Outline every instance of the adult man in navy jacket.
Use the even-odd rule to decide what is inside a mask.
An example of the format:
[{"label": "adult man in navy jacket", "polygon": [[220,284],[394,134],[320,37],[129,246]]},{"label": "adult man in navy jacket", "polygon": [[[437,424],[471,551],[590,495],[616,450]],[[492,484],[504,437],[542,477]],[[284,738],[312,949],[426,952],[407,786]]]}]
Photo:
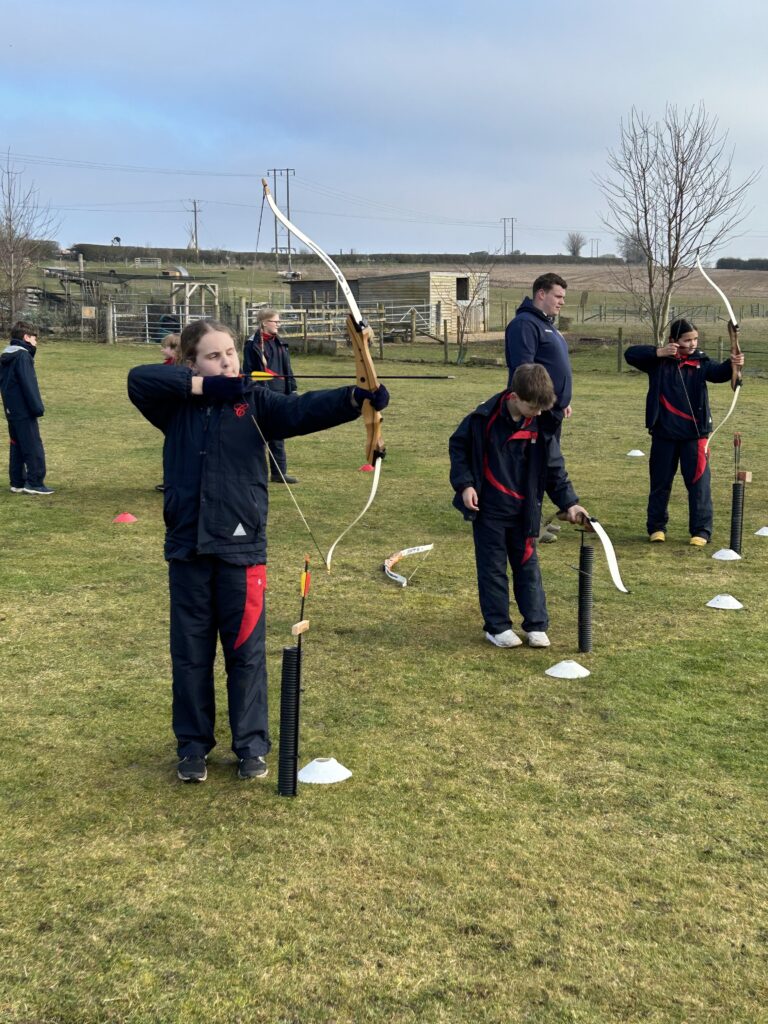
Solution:
[{"label": "adult man in navy jacket", "polygon": [[[552,422],[554,435],[559,444],[563,419],[571,416],[572,374],[566,341],[553,324],[565,301],[567,282],[560,276],[551,272],[539,276],[532,285],[532,300],[526,297],[516,311],[516,315],[505,330],[505,355],[509,373],[508,390],[516,369],[523,364],[535,363],[545,366],[552,380],[556,397],[556,404],[541,416],[542,423]],[[558,524],[541,529],[539,540],[545,543],[555,542]]]},{"label": "adult man in navy jacket", "polygon": [[572,374],[566,341],[553,324],[565,301],[567,282],[554,272],[541,275],[533,282],[532,299],[526,297],[516,311],[516,316],[507,326],[505,336],[505,355],[509,373],[508,388],[511,388],[512,377],[519,364],[538,363],[546,368],[553,382],[556,396],[556,404],[548,414],[554,417],[557,423],[556,435],[559,441],[562,419],[571,416]]}]

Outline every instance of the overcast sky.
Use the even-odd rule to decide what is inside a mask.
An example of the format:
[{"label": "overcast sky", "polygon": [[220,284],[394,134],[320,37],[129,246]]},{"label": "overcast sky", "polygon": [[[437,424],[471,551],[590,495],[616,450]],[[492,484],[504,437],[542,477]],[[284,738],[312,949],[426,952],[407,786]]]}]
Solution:
[{"label": "overcast sky", "polygon": [[[188,242],[193,198],[200,201],[199,242],[202,247],[254,249],[261,210],[261,176],[272,167],[291,167],[291,219],[328,251],[498,251],[504,243],[501,217],[514,217],[514,247],[529,253],[562,251],[565,233],[579,229],[589,240],[584,254],[616,251],[615,238],[600,222],[604,206],[593,176],[606,171],[606,152],[618,142],[619,124],[634,105],[655,119],[669,102],[687,108],[703,101],[734,149],[734,177],[739,181],[768,162],[768,4],[763,1],[666,0],[570,2],[367,0],[295,0],[265,4],[256,0],[134,0],[130,3],[30,0],[25,4],[4,4],[0,37],[0,150],[57,212],[61,245],[89,242],[183,246]],[[751,215],[720,255],[768,256],[768,168],[750,191]],[[273,219],[266,210],[259,239],[262,251],[274,245]]]}]

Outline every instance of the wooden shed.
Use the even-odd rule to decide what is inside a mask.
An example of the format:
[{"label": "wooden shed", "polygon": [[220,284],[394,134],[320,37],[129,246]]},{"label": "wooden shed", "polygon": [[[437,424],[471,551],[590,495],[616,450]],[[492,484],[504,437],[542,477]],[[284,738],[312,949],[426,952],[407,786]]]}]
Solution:
[{"label": "wooden shed", "polygon": [[[384,306],[388,313],[395,311],[405,319],[410,308],[417,308],[420,319],[431,333],[438,334],[442,331],[443,322],[447,320],[450,332],[455,331],[458,319],[463,316],[467,317],[466,329],[473,332],[486,329],[487,314],[489,299],[489,273],[468,272],[425,271],[369,276],[348,281],[353,294],[363,310]],[[335,280],[291,282],[291,304],[302,306],[312,304],[313,299],[319,303],[343,301]]]},{"label": "wooden shed", "polygon": [[468,314],[467,330],[482,331],[485,325],[485,314],[489,298],[489,277],[488,273],[431,271],[417,271],[406,273],[363,278],[358,281],[359,303],[366,306],[392,302],[417,306],[430,305],[430,327],[435,334],[440,332],[444,320],[448,321],[449,329],[454,330],[459,316]]}]

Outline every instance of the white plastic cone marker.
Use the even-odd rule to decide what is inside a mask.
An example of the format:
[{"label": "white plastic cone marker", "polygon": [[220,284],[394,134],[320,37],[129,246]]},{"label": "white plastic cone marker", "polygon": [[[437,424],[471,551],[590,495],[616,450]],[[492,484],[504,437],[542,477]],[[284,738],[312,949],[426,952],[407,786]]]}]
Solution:
[{"label": "white plastic cone marker", "polygon": [[137,522],[137,518],[130,513],[125,512],[118,515],[111,521],[114,523],[132,523]]},{"label": "white plastic cone marker", "polygon": [[731,549],[720,549],[712,555],[712,558],[717,560],[728,561],[741,560],[741,555]]},{"label": "white plastic cone marker", "polygon": [[768,526],[759,529],[755,534],[757,536],[768,536]]},{"label": "white plastic cone marker", "polygon": [[644,452],[638,449],[631,449],[627,454],[628,457],[644,457]]},{"label": "white plastic cone marker", "polygon": [[322,784],[330,784],[343,781],[351,777],[352,772],[342,765],[334,758],[316,758],[299,771],[297,778],[301,783]]},{"label": "white plastic cone marker", "polygon": [[743,609],[743,605],[731,595],[727,594],[722,594],[715,597],[707,603],[708,607],[731,610]]},{"label": "white plastic cone marker", "polygon": [[584,678],[590,675],[590,671],[585,668],[573,660],[564,660],[545,670],[545,674],[557,678],[566,678],[571,679],[580,678]]}]

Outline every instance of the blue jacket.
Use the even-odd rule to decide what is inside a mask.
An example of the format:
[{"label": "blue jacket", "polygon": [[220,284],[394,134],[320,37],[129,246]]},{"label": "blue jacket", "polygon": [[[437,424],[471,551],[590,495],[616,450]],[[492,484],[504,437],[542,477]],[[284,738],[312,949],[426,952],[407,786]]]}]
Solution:
[{"label": "blue jacket", "polygon": [[277,376],[273,380],[253,382],[261,386],[265,386],[278,393],[289,394],[297,390],[296,380],[292,375],[292,370],[288,346],[277,335],[265,342],[262,356],[262,348],[259,342],[259,333],[258,331],[247,340],[244,347],[242,373],[247,374],[255,370],[272,370]]},{"label": "blue jacket", "polygon": [[[526,499],[520,511],[525,518],[524,529],[526,537],[538,536],[543,496],[545,491],[561,512],[578,503],[578,498],[567,475],[562,454],[554,432],[557,424],[552,418],[539,417],[537,443],[528,445],[525,453],[527,478]],[[455,491],[453,504],[467,520],[474,520],[478,514],[466,508],[461,493],[471,485],[478,494],[481,511],[484,480],[484,459],[487,423],[508,393],[504,392],[486,401],[464,419],[449,440],[450,468],[450,481]]]},{"label": "blue jacket", "polygon": [[516,368],[522,364],[535,363],[545,366],[552,379],[556,396],[556,405],[551,411],[553,416],[562,422],[565,408],[570,405],[572,396],[572,373],[566,341],[553,324],[552,320],[536,307],[530,298],[525,298],[517,310],[515,318],[508,324],[505,334],[505,358],[509,370],[508,387],[511,387],[512,377]]},{"label": "blue jacket", "polygon": [[164,517],[166,526],[165,559],[188,559],[197,555],[215,555],[235,565],[266,564],[267,541],[268,479],[264,442],[252,419],[256,419],[267,441],[311,433],[356,419],[361,413],[352,407],[350,387],[286,396],[278,395],[265,388],[254,388],[239,402],[214,402],[191,394],[192,371],[185,366],[143,365],[129,371],[127,394],[147,420],[164,433]]},{"label": "blue jacket", "polygon": [[646,402],[646,427],[652,434],[659,420],[661,394],[670,399],[676,390],[683,389],[687,395],[683,408],[695,416],[697,436],[708,436],[712,428],[712,422],[706,382],[723,383],[731,380],[731,363],[729,358],[721,363],[714,362],[702,352],[695,350],[685,361],[698,364],[698,368],[686,367],[685,380],[681,380],[681,371],[672,357],[659,358],[656,354],[657,350],[654,345],[635,345],[628,348],[624,354],[625,362],[649,375],[649,384]]},{"label": "blue jacket", "polygon": [[33,362],[36,351],[35,346],[22,340],[12,341],[0,356],[0,390],[7,419],[12,420],[36,419],[44,415],[44,406],[39,389]]}]

